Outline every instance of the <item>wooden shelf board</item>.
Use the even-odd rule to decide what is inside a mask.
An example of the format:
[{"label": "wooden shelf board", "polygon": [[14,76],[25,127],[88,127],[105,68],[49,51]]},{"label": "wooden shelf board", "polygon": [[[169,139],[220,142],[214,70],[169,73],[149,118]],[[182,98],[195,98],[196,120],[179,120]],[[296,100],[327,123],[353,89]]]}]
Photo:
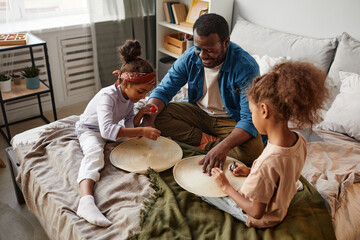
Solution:
[{"label": "wooden shelf board", "polygon": [[11,91],[9,92],[1,92],[3,101],[4,100],[6,100],[18,97],[29,95],[35,93],[49,90],[49,88],[40,81],[40,87],[36,89],[28,89],[26,88],[25,79],[22,79],[22,80],[21,84],[17,85],[14,84],[14,82],[12,82]]},{"label": "wooden shelf board", "polygon": [[168,51],[162,47],[161,47],[157,49],[159,50],[158,51],[170,56],[176,58],[176,59],[180,57],[180,56],[169,51]]},{"label": "wooden shelf board", "polygon": [[193,33],[193,32],[192,28],[184,27],[176,24],[165,22],[167,21],[159,21],[158,24],[165,27],[178,31],[186,33],[192,35]]}]

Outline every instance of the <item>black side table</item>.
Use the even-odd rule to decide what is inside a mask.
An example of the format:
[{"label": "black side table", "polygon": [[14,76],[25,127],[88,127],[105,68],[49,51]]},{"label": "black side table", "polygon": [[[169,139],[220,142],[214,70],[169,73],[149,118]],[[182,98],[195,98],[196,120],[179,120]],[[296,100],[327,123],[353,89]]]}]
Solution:
[{"label": "black side table", "polygon": [[[41,118],[47,123],[51,122],[44,116],[41,101],[41,95],[46,93],[50,93],[51,101],[53,110],[54,120],[57,120],[57,116],[56,111],[55,102],[52,83],[49,62],[46,41],[39,38],[34,35],[29,33],[29,39],[26,45],[8,46],[0,46],[0,52],[12,50],[25,48],[29,48],[32,66],[36,65],[33,52],[33,47],[38,46],[42,46],[44,54],[48,78],[48,84],[41,80],[40,81],[40,88],[36,89],[28,89],[27,90],[24,79],[20,85],[14,85],[12,82],[12,90],[9,92],[5,92],[0,94],[0,103],[4,121],[4,125],[0,125],[0,133],[6,140],[10,145],[11,135],[9,126],[15,124],[30,120],[37,118]],[[33,96],[37,96],[39,108],[39,115],[13,122],[8,122],[6,112],[5,103],[21,99],[27,98]],[[6,135],[3,130],[4,126],[6,130]]]}]

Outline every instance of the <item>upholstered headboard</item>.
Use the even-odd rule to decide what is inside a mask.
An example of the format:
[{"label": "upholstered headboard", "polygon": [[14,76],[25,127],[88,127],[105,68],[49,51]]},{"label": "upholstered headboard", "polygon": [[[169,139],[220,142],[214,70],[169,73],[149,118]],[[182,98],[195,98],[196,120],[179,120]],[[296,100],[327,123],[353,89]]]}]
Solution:
[{"label": "upholstered headboard", "polygon": [[251,22],[266,27],[286,32],[310,37],[321,38],[330,38],[335,36],[339,36],[345,31],[355,38],[360,40],[360,0],[315,0],[300,0],[296,1],[292,0],[273,0],[269,1],[263,0],[234,0],[233,19],[233,26],[239,15]]}]

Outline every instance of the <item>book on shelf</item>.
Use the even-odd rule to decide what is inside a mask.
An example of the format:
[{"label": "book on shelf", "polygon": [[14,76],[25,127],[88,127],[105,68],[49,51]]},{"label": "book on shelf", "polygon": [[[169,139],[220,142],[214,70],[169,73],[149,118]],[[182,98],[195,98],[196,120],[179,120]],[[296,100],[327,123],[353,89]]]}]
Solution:
[{"label": "book on shelf", "polygon": [[175,20],[172,8],[172,5],[175,4],[180,3],[177,1],[164,1],[163,4],[164,14],[167,22],[171,23],[175,23]]},{"label": "book on shelf", "polygon": [[168,8],[171,21],[171,23],[175,23],[175,20],[173,12],[172,7],[173,4],[180,3],[178,2],[168,2]]},{"label": "book on shelf", "polygon": [[186,19],[187,14],[185,5],[182,3],[176,3],[172,5],[172,11],[174,16],[175,22],[175,23],[179,25],[181,23],[179,22],[184,22]]},{"label": "book on shelf", "polygon": [[167,22],[171,23],[171,22],[168,6],[167,1],[164,1],[163,4],[164,14]]}]

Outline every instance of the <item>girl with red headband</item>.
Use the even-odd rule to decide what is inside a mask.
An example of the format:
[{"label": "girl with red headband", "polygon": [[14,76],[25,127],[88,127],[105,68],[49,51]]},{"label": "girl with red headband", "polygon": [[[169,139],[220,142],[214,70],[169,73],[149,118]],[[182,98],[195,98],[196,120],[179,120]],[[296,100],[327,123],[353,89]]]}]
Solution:
[{"label": "girl with red headband", "polygon": [[[140,109],[136,115],[134,113],[134,104],[140,100],[145,98],[146,94],[152,89],[155,82],[156,76],[152,67],[149,62],[139,57],[141,53],[141,48],[140,43],[136,40],[127,40],[118,50],[123,63],[121,69],[112,72],[119,77],[115,84],[104,88],[99,91],[89,103],[76,125],[76,130],[78,137],[84,156],[82,160],[77,181],[79,182],[81,196],[77,212],[78,216],[95,225],[105,227],[110,225],[111,221],[106,218],[100,211],[96,205],[93,196],[93,189],[95,182],[99,181],[100,177],[99,171],[104,167],[104,146],[107,140],[114,141],[120,138],[129,137],[144,137],[155,140],[160,136],[160,131],[151,127],[137,127],[145,114],[150,114],[157,111],[156,106],[150,104]],[[123,124],[119,123],[123,119]]]}]

